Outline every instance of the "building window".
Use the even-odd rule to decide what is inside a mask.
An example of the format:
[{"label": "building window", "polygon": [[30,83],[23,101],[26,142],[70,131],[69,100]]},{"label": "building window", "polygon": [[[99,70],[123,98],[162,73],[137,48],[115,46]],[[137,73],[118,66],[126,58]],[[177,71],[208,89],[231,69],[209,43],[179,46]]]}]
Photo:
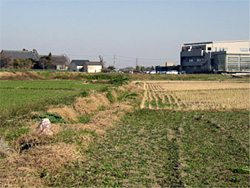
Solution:
[{"label": "building window", "polygon": [[240,48],[240,51],[243,52],[248,52],[248,49],[246,48]]},{"label": "building window", "polygon": [[208,47],[207,50],[210,51],[211,51],[211,47]]},{"label": "building window", "polygon": [[214,49],[215,53],[217,51],[217,47],[215,47]]}]

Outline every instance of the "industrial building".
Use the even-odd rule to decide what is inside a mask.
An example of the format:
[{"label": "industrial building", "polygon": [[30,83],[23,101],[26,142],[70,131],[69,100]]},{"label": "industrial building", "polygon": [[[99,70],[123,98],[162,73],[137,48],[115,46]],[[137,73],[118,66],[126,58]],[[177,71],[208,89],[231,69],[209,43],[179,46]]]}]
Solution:
[{"label": "industrial building", "polygon": [[228,72],[250,72],[250,58],[249,45],[249,41],[230,41],[214,42],[187,43],[181,46],[180,58],[182,69],[188,73],[207,73]]}]

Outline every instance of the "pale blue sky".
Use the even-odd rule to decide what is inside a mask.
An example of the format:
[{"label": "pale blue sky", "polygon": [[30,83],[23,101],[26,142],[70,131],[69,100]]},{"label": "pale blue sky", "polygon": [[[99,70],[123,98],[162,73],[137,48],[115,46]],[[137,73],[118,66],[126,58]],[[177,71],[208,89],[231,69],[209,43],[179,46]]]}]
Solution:
[{"label": "pale blue sky", "polygon": [[71,0],[4,0],[0,0],[1,22],[0,29],[0,49],[19,50],[25,48],[30,50],[35,49],[41,54],[66,54],[72,59],[83,59],[98,60],[98,55],[102,55],[109,66],[113,64],[113,55],[116,55],[116,67],[135,66],[136,61],[135,58],[138,57],[138,64],[144,66],[161,65],[167,61],[179,64],[180,45],[187,42],[216,41],[241,40],[249,40],[249,0],[98,0]]}]

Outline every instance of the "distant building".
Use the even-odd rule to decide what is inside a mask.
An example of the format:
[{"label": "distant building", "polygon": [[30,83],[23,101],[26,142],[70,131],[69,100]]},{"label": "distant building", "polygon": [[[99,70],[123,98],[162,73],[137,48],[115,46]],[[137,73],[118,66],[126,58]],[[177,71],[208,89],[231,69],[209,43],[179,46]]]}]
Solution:
[{"label": "distant building", "polygon": [[101,72],[103,67],[103,63],[101,62],[92,62],[88,60],[72,60],[70,65],[70,69],[74,71],[78,71],[92,73],[97,73]]},{"label": "distant building", "polygon": [[13,58],[14,59],[30,59],[34,61],[39,61],[39,56],[36,50],[34,48],[33,51],[29,51],[25,49],[24,49],[19,51],[15,50],[2,50],[0,54],[0,56],[4,56]]},{"label": "distant building", "polygon": [[53,64],[54,65],[56,70],[68,70],[70,65],[70,59],[65,55],[52,55],[51,60]]},{"label": "distant building", "polygon": [[134,68],[132,67],[127,67],[119,69],[119,72],[128,73],[133,73]]},{"label": "distant building", "polygon": [[167,67],[174,66],[174,63],[170,62],[166,62],[166,65]]},{"label": "distant building", "polygon": [[165,65],[159,65],[155,67],[155,69],[157,73],[162,72],[170,71],[175,70],[179,70],[179,67],[174,65],[174,63],[166,63],[166,67]]},{"label": "distant building", "polygon": [[70,65],[70,69],[73,71],[82,71],[83,73],[83,67],[85,62],[89,62],[89,60],[72,60]]},{"label": "distant building", "polygon": [[188,73],[202,73],[223,72],[250,72],[250,58],[249,45],[249,41],[234,41],[214,42],[210,42],[188,43],[181,46],[180,58],[182,69]]},{"label": "distant building", "polygon": [[85,62],[84,65],[84,70],[83,70],[84,72],[93,73],[99,73],[101,72],[103,67],[103,63],[101,62]]}]

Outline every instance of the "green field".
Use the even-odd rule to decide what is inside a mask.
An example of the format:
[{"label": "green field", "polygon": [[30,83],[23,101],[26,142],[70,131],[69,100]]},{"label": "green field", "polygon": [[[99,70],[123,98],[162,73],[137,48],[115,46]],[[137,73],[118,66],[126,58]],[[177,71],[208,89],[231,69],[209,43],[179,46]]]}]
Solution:
[{"label": "green field", "polygon": [[77,80],[10,80],[0,80],[0,88],[4,88],[9,87],[15,88],[19,87],[24,88],[42,88],[65,89],[97,89],[101,87],[103,85],[99,84],[86,84],[86,82],[85,81]]},{"label": "green field", "polygon": [[223,112],[200,112],[196,111],[186,112],[178,112],[166,110],[153,110],[143,109],[126,115],[120,124],[106,135],[99,138],[97,142],[90,147],[87,161],[83,163],[74,163],[73,165],[67,166],[60,173],[46,176],[45,178],[49,186],[81,186],[88,187],[92,186],[99,187],[177,187],[204,187],[208,186],[217,187],[244,187],[248,186],[249,180],[249,134],[248,118],[249,114],[247,111]]},{"label": "green field", "polygon": [[35,108],[40,105],[48,105],[56,101],[60,102],[60,100],[66,99],[70,97],[73,97],[79,94],[84,90],[96,90],[106,86],[106,84],[86,84],[84,81],[74,80],[17,80],[19,81],[13,80],[0,80],[0,115],[6,114],[10,111],[19,111],[23,108],[24,110],[28,105],[30,109],[31,108]]},{"label": "green field", "polygon": [[52,100],[71,96],[75,95],[80,92],[78,91],[56,90],[43,90],[25,89],[0,89],[0,99],[1,97],[0,104],[0,109],[3,111],[10,109],[8,108],[12,108],[15,106],[26,105],[29,103],[37,103],[41,102],[45,100]]}]

